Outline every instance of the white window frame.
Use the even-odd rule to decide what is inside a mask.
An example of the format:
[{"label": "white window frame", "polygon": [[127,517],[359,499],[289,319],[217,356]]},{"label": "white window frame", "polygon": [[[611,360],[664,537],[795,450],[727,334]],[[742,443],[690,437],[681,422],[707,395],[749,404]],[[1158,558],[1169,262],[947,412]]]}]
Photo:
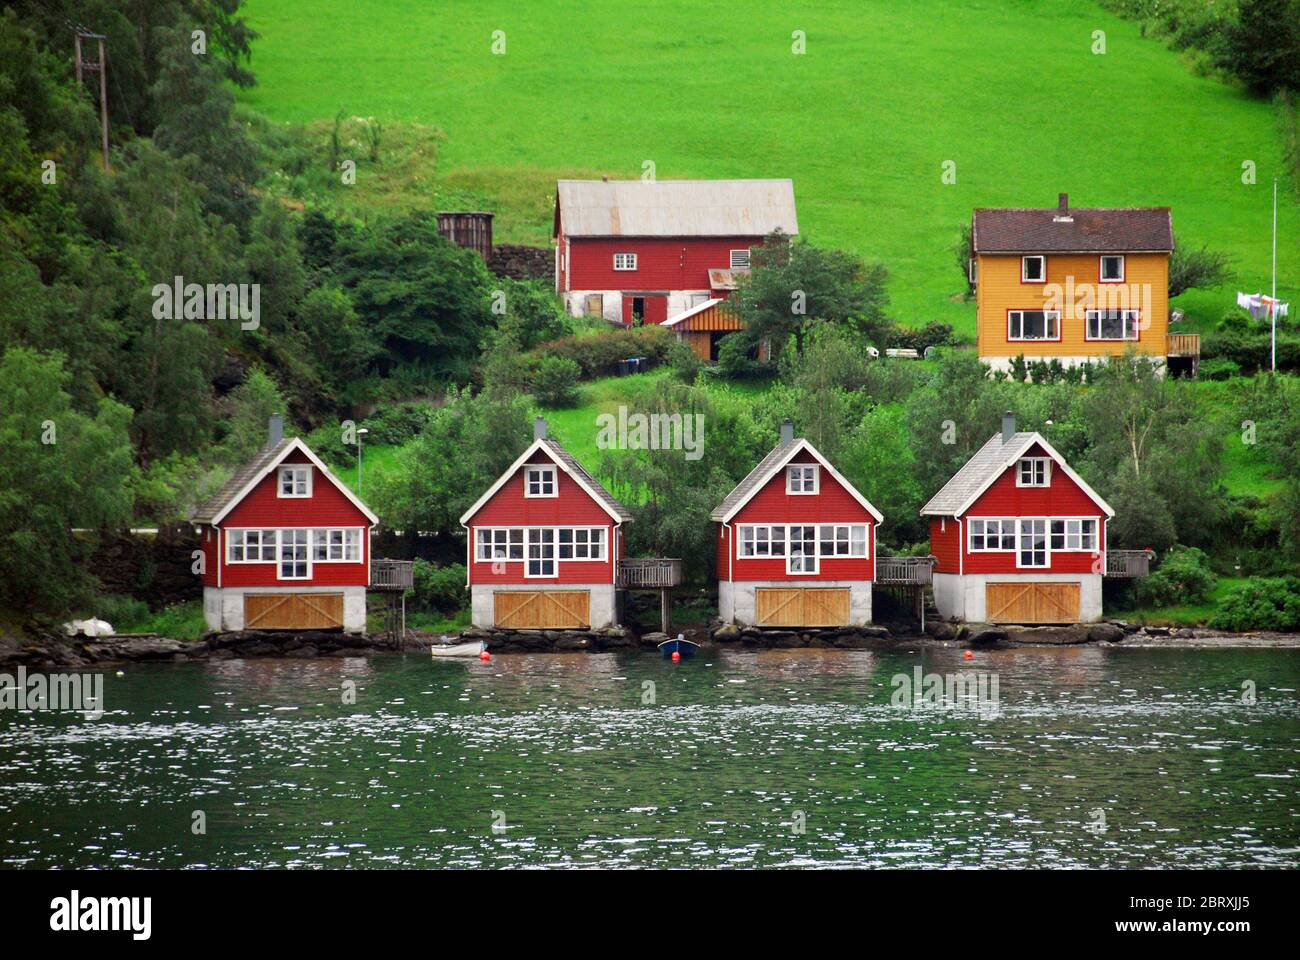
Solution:
[{"label": "white window frame", "polygon": [[[820,481],[820,468],[819,464],[798,463],[787,465],[786,470],[786,494],[791,495],[815,495],[819,493]],[[811,488],[808,487],[811,480]]]},{"label": "white window frame", "polygon": [[[1051,482],[1051,457],[1023,457],[1016,462],[1016,486],[1024,488],[1040,488],[1049,487]],[[1025,470],[1028,466],[1030,473],[1030,480],[1025,482]],[[1037,477],[1041,471],[1041,480]]]},{"label": "white window frame", "polygon": [[742,249],[731,249],[729,252],[729,267],[731,271],[749,270],[751,267],[751,252],[750,248],[744,248]]},{"label": "white window frame", "polygon": [[[255,564],[278,563],[278,530],[274,528],[231,528],[226,530],[226,564]],[[256,559],[248,559],[249,534],[256,535],[258,556]],[[236,559],[234,555],[236,548],[244,552],[244,558]],[[266,559],[262,554],[269,546],[272,556]]]},{"label": "white window frame", "polygon": [[[972,553],[1015,553],[1018,548],[1018,533],[1017,518],[991,517],[967,518],[967,552]],[[990,535],[994,537],[998,544],[995,548],[988,545]],[[1012,544],[1009,548],[1003,545],[1004,540],[1009,537]],[[996,533],[990,534],[989,529],[992,524],[996,524]],[[977,536],[984,542],[978,547],[975,542]]]},{"label": "white window frame", "polygon": [[[771,559],[777,557],[786,557],[786,525],[754,524],[739,525],[740,534],[738,538],[738,559]],[[773,547],[779,547],[779,552],[772,553]]]},{"label": "white window frame", "polygon": [[[1060,341],[1061,337],[1061,311],[1031,308],[1023,309],[1007,310],[1007,341],[1046,342]],[[1044,314],[1044,330],[1047,331],[1047,318],[1052,318],[1055,322],[1055,332],[1053,336],[1033,337],[1024,336],[1024,315],[1031,312]],[[1013,317],[1018,318],[1020,331],[1019,335],[1013,335]]]},{"label": "white window frame", "polygon": [[[1021,282],[1037,284],[1046,282],[1047,275],[1046,260],[1046,255],[1023,255],[1021,258]],[[1026,265],[1029,260],[1037,260],[1040,264],[1040,276],[1036,279],[1028,278],[1026,274]]]},{"label": "white window frame", "polygon": [[[1126,269],[1126,260],[1125,255],[1119,254],[1099,255],[1099,283],[1123,283],[1125,279]],[[1116,278],[1107,278],[1105,275],[1105,266],[1107,260],[1119,260],[1119,276]]]},{"label": "white window frame", "polygon": [[[363,562],[361,539],[361,528],[310,528],[310,558],[312,563],[347,563],[354,564]],[[325,549],[325,557],[317,557],[317,551],[322,545]]]},{"label": "white window frame", "polygon": [[978,259],[972,256],[968,261],[967,268],[968,280],[972,286],[978,285]]},{"label": "white window frame", "polygon": [[[1056,517],[1049,520],[1049,549],[1053,552],[1078,552],[1094,554],[1099,553],[1099,523],[1097,518],[1062,518]],[[1054,529],[1058,524],[1061,528],[1060,534]],[[1055,542],[1059,538],[1062,546],[1056,546]]]},{"label": "white window frame", "polygon": [[[531,527],[526,530],[525,545],[525,560],[524,571],[526,579],[556,579],[559,575],[556,528],[544,527]],[[533,562],[539,563],[539,573],[530,572]],[[549,562],[551,572],[545,572],[545,565]],[[532,556],[534,546],[537,546],[537,557]]]},{"label": "white window frame", "polygon": [[[524,492],[525,498],[558,498],[558,482],[556,465],[551,464],[525,464],[523,471]],[[537,485],[539,492],[535,493],[531,492],[533,484],[533,474],[539,474]],[[550,493],[545,492],[545,488],[549,485]]]},{"label": "white window frame", "polygon": [[621,272],[632,272],[638,270],[638,255],[633,252],[619,252],[613,254],[613,270]]},{"label": "white window frame", "polygon": [[[1141,315],[1139,310],[1133,309],[1105,308],[1085,310],[1085,337],[1086,341],[1121,342],[1128,342],[1140,340],[1140,325]],[[1119,313],[1122,324],[1122,335],[1118,337],[1110,337],[1102,336],[1102,313]],[[1094,336],[1093,323],[1097,323],[1096,333]],[[1132,336],[1127,335],[1131,328]]]},{"label": "white window frame", "polygon": [[[1050,526],[1047,518],[1019,518],[1017,526],[1017,547],[1015,556],[1017,569],[1050,569],[1052,561],[1052,553],[1050,545]],[[1027,537],[1031,543],[1028,552],[1036,554],[1040,550],[1032,546],[1032,541],[1038,534],[1033,525],[1041,525],[1043,563],[1023,563],[1023,556],[1026,551],[1025,544]]]},{"label": "white window frame", "polygon": [[[817,575],[820,571],[819,566],[819,530],[817,524],[793,524],[788,527],[786,540],[788,547],[786,554],[786,573],[792,575]],[[811,553],[801,550],[797,555],[794,548],[797,541],[800,545],[812,543]],[[804,531],[812,531],[805,535]],[[796,538],[796,531],[800,532]]]},{"label": "white window frame", "polygon": [[[302,581],[312,579],[313,564],[312,557],[312,533],[310,528],[281,528],[278,532],[278,544],[276,566],[277,581]],[[302,563],[305,571],[303,575],[285,575],[283,565],[287,562],[295,565]],[[301,561],[297,556],[290,556],[286,561],[285,550],[290,549],[296,552],[300,545],[304,551]],[[297,542],[299,533],[303,535],[302,545]]]},{"label": "white window frame", "polygon": [[[605,527],[564,527],[556,528],[556,562],[604,562],[607,558],[607,538]],[[561,552],[566,546],[570,547],[570,556],[565,558]],[[578,555],[581,549],[586,556]],[[566,545],[565,541],[566,534],[569,540]]]},{"label": "white window frame", "polygon": [[[475,559],[480,562],[524,562],[526,554],[526,533],[524,527],[474,527]],[[510,556],[514,547],[518,547],[518,556]]]},{"label": "white window frame", "polygon": [[[310,498],[312,494],[312,468],[310,464],[291,464],[281,466],[277,472],[277,494],[279,498],[293,499]],[[291,492],[285,493],[285,485],[286,475],[291,476],[290,483]],[[304,492],[298,492],[300,485]]]}]

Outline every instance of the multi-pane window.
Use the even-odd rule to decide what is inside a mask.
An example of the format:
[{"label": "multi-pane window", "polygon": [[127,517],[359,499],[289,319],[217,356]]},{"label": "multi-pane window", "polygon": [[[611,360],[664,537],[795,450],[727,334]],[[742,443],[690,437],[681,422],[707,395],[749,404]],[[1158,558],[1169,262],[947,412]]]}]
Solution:
[{"label": "multi-pane window", "polygon": [[816,528],[810,525],[790,526],[789,535],[789,554],[787,562],[787,571],[791,573],[817,573],[818,566]]},{"label": "multi-pane window", "polygon": [[279,579],[307,579],[311,573],[308,558],[309,531],[305,529],[287,529],[279,531]]},{"label": "multi-pane window", "polygon": [[613,258],[614,260],[614,269],[617,271],[635,271],[637,268],[637,254],[625,252],[626,253],[615,253]]},{"label": "multi-pane window", "polygon": [[476,559],[480,561],[505,560],[522,560],[524,556],[524,528],[477,528],[476,533]]},{"label": "multi-pane window", "polygon": [[361,558],[360,530],[353,528],[348,529],[316,529],[312,531],[312,562],[359,562]]},{"label": "multi-pane window", "polygon": [[554,465],[543,465],[541,466],[527,466],[524,471],[525,477],[525,496],[530,497],[556,497],[556,474]]},{"label": "multi-pane window", "polygon": [[1127,309],[1098,309],[1086,311],[1087,338],[1091,340],[1136,340],[1139,336],[1139,311]]},{"label": "multi-pane window", "polygon": [[1012,519],[1003,519],[970,519],[969,524],[969,551],[974,552],[1001,551],[1014,551],[1016,547],[1016,521]]},{"label": "multi-pane window", "polygon": [[1019,527],[1018,567],[1044,567],[1048,565],[1047,520],[1039,520],[1020,519]]},{"label": "multi-pane window", "polygon": [[311,467],[306,465],[281,466],[279,473],[278,495],[282,498],[294,498],[309,497],[311,493]]},{"label": "multi-pane window", "polygon": [[1059,338],[1059,327],[1060,315],[1059,311],[1036,310],[1013,310],[1008,312],[1008,340],[1053,340]]},{"label": "multi-pane window", "polygon": [[1043,487],[1048,486],[1050,477],[1049,458],[1041,457],[1030,457],[1019,460],[1017,466],[1017,486],[1024,487]]},{"label": "multi-pane window", "polygon": [[249,530],[231,529],[228,534],[228,552],[227,563],[238,563],[274,562],[276,554],[277,531],[273,529],[263,530]]},{"label": "multi-pane window", "polygon": [[527,546],[526,577],[551,577],[556,575],[555,542],[555,530],[547,528],[529,528],[527,532]]},{"label": "multi-pane window", "polygon": [[741,527],[740,556],[745,557],[785,556],[785,527],[781,526],[755,525]]},{"label": "multi-pane window", "polygon": [[1051,520],[1051,550],[1095,552],[1097,548],[1097,521],[1093,519],[1073,519],[1069,520]]},{"label": "multi-pane window", "polygon": [[1101,282],[1120,282],[1124,281],[1125,270],[1124,265],[1125,259],[1123,255],[1105,255],[1100,257],[1100,265],[1099,274]]},{"label": "multi-pane window", "polygon": [[815,464],[795,464],[787,467],[787,494],[815,494],[818,490],[818,484],[819,466]]},{"label": "multi-pane window", "polygon": [[1046,278],[1045,261],[1045,256],[1039,255],[1022,256],[1022,282],[1045,282]]},{"label": "multi-pane window", "polygon": [[604,528],[562,528],[558,530],[559,560],[603,560],[605,556],[604,550],[605,532]]}]

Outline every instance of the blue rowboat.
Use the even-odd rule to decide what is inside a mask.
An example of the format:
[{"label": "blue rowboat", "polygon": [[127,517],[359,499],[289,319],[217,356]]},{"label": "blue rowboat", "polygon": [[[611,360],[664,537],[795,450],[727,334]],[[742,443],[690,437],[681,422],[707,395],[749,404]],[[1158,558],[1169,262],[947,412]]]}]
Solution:
[{"label": "blue rowboat", "polygon": [[671,659],[674,652],[680,653],[680,659],[685,660],[691,658],[699,648],[699,644],[689,640],[685,639],[684,635],[680,634],[675,638],[666,640],[658,644],[658,648],[665,659]]}]

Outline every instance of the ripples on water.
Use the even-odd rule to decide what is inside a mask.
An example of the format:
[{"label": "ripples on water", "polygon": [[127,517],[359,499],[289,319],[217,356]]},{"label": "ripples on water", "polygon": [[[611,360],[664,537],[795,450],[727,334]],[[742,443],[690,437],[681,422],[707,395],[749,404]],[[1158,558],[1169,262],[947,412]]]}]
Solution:
[{"label": "ripples on water", "polygon": [[[644,654],[497,656],[491,663],[431,661],[418,655],[366,660],[237,661],[130,668],[124,678],[106,677],[106,716],[94,722],[65,714],[0,715],[0,862],[9,867],[344,867],[583,867],[788,866],[1005,867],[1300,866],[1300,650],[1134,650],[1083,648],[991,651],[965,662],[954,648],[901,651],[714,651],[678,666]],[[996,671],[1001,702],[998,716],[892,707],[892,676],[924,672]],[[1241,703],[1246,679],[1255,683],[1257,703]],[[206,835],[191,830],[197,809],[206,815]],[[356,684],[356,704],[342,702],[347,681]],[[654,683],[654,704],[643,703],[647,683]]]}]

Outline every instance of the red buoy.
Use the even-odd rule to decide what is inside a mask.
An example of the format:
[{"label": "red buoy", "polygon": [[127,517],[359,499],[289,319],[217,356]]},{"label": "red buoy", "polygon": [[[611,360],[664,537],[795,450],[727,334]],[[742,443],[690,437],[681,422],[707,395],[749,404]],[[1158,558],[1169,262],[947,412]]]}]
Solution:
[{"label": "red buoy", "polygon": [[672,662],[680,662],[681,658],[681,653],[678,651],[674,651],[671,656]]},{"label": "red buoy", "polygon": [[966,650],[963,655],[965,660],[966,659],[968,660],[973,659],[973,652],[970,650]]},{"label": "red buoy", "polygon": [[486,651],[481,652],[479,656],[479,660],[486,662],[491,660],[491,655]]}]

